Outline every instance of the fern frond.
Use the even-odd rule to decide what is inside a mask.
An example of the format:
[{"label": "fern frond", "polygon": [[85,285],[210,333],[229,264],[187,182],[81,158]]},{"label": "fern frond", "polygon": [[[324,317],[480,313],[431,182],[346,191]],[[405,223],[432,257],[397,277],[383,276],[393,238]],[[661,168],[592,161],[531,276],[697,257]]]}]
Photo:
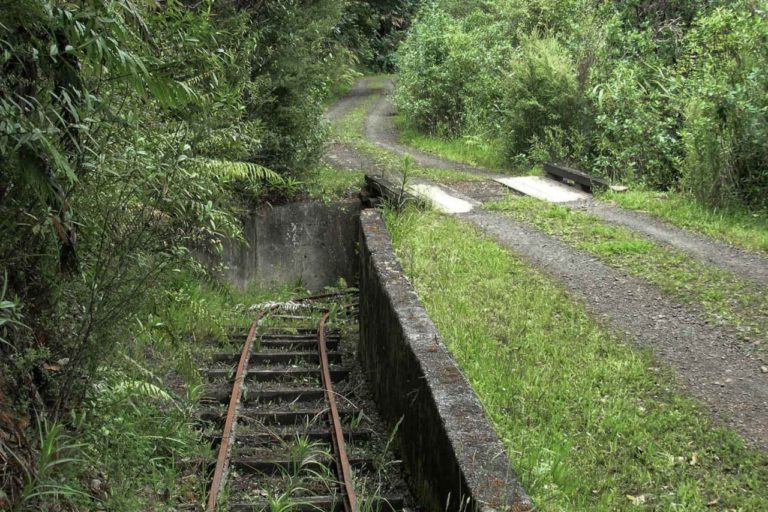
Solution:
[{"label": "fern frond", "polygon": [[216,178],[223,182],[230,181],[240,180],[253,181],[266,181],[274,184],[283,182],[283,178],[276,172],[258,164],[251,162],[233,161],[203,158],[197,158],[193,160],[198,165],[201,170],[211,174]]},{"label": "fern frond", "polygon": [[168,401],[175,401],[169,393],[158,386],[146,381],[134,380],[132,381],[123,381],[112,386],[110,390],[112,394],[129,396],[134,397],[144,397]]}]

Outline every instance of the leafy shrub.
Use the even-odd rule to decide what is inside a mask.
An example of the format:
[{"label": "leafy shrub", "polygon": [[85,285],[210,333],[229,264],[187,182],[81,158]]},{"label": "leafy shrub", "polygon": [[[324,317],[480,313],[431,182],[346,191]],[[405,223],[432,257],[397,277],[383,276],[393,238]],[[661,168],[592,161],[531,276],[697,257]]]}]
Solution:
[{"label": "leafy shrub", "polygon": [[[665,81],[664,88],[648,83],[642,73],[629,61],[614,62],[608,78],[593,87],[588,94],[591,104],[593,125],[590,136],[590,152],[584,160],[592,171],[598,174],[629,182],[640,181],[654,187],[666,188],[677,181],[677,167],[680,157],[681,150],[677,133],[678,117],[673,102],[673,93],[677,83],[673,77]],[[664,78],[656,76],[657,82]]]},{"label": "leafy shrub", "polygon": [[720,8],[699,20],[687,38],[689,59],[684,66],[691,78],[688,84],[684,126],[682,130],[685,152],[683,171],[683,185],[700,199],[714,205],[735,202],[759,208],[768,207],[768,117],[768,22],[764,14],[745,9],[739,10]]},{"label": "leafy shrub", "polygon": [[425,11],[421,20],[413,29],[407,41],[401,46],[398,62],[400,70],[400,78],[395,98],[397,105],[418,128],[431,133],[452,134],[458,133],[463,122],[464,114],[464,85],[469,76],[468,69],[472,64],[452,51],[454,42],[463,37],[455,20],[437,8],[431,7]]},{"label": "leafy shrub", "polygon": [[540,37],[535,35],[524,40],[518,52],[513,58],[504,86],[504,126],[507,157],[512,160],[524,155],[536,144],[547,138],[547,134],[556,129],[565,134],[578,126],[582,115],[584,100],[578,84],[576,66],[568,53],[558,41],[551,37]]}]

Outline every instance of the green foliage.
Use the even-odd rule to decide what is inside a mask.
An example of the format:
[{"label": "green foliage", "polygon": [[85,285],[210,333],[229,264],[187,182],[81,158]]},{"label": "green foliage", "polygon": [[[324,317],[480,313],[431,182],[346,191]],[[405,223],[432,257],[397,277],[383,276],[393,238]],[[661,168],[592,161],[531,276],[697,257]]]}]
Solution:
[{"label": "green foliage", "polygon": [[397,103],[410,125],[430,134],[479,137],[502,147],[507,164],[535,164],[548,158],[577,164],[593,173],[661,189],[679,188],[714,206],[732,203],[764,210],[768,180],[765,145],[767,120],[768,19],[755,1],[741,0],[736,2],[664,0],[617,2],[558,0],[470,2],[440,0],[431,5],[415,23],[401,51]]},{"label": "green foliage", "polygon": [[[554,154],[549,141],[561,139],[578,125],[582,107],[582,98],[577,80],[575,64],[561,44],[554,38],[533,36],[524,40],[509,67],[507,80],[502,86],[505,90],[503,114],[504,137],[508,158],[512,160],[531,151],[534,146],[544,146],[547,160],[561,155]],[[553,133],[561,137],[552,138]]]},{"label": "green foliage", "polygon": [[339,23],[335,29],[338,39],[357,56],[358,60],[367,68],[376,71],[393,71],[396,64],[395,60],[396,51],[410,25],[411,18],[421,4],[421,0],[349,0]]},{"label": "green foliage", "polygon": [[398,61],[400,72],[400,85],[397,90],[396,100],[399,107],[408,112],[409,118],[418,128],[431,132],[452,133],[459,129],[463,122],[464,111],[463,100],[464,73],[459,72],[460,63],[456,59],[457,55],[451,51],[453,39],[461,35],[454,20],[437,8],[433,7],[427,9],[420,22],[414,27],[408,40],[402,45]]},{"label": "green foliage", "polygon": [[[346,3],[334,1],[203,2],[136,2],[124,0],[85,0],[81,2],[0,0],[0,265],[3,282],[0,303],[0,393],[4,398],[0,417],[50,417],[57,422],[92,395],[93,380],[106,360],[123,351],[140,319],[169,300],[175,273],[199,267],[190,256],[190,248],[217,247],[222,236],[239,237],[241,208],[257,202],[293,197],[302,192],[302,175],[316,165],[327,131],[320,118],[328,88],[348,72],[354,59],[335,37]],[[4,499],[16,504],[23,496],[17,466],[2,476]],[[194,359],[188,353],[179,356],[188,375],[194,377]],[[164,457],[158,467],[173,461]]]},{"label": "green foliage", "polygon": [[765,143],[768,137],[768,23],[764,14],[721,8],[699,19],[685,39],[691,59],[684,64],[691,75],[684,112],[685,120],[682,132],[685,149],[683,185],[699,199],[718,206],[732,202],[736,202],[768,209],[768,148]]}]

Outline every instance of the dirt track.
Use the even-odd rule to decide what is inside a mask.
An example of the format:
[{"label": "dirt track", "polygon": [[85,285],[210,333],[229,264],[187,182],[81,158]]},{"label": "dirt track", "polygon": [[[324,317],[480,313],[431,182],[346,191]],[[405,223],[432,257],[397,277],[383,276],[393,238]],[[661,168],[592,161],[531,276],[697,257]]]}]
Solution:
[{"label": "dirt track", "polygon": [[[680,304],[653,285],[626,275],[534,228],[494,212],[477,210],[460,218],[478,227],[500,243],[561,281],[593,313],[632,343],[652,350],[656,356],[676,371],[682,385],[694,396],[701,400],[717,419],[733,427],[754,444],[768,451],[768,374],[761,373],[761,367],[767,363],[734,330],[710,324],[703,311],[694,306]],[[721,267],[761,285],[768,285],[768,258],[670,226],[641,213],[628,211],[603,202],[588,201],[569,206],[591,213],[608,222],[623,225],[644,236],[687,252],[693,257]],[[367,81],[360,81],[350,94],[329,110],[328,118],[336,122],[360,103],[360,98],[374,94],[380,95],[366,117],[363,135],[370,141],[395,154],[410,154],[418,164],[428,167],[459,170],[489,176],[489,171],[432,156],[400,144],[392,120],[391,83],[384,88],[368,89]],[[373,165],[371,159],[348,146],[334,145],[329,150],[328,161],[343,163],[342,168],[366,169]],[[462,192],[482,202],[499,196],[498,184],[489,181],[471,186],[465,184],[453,185]]]}]

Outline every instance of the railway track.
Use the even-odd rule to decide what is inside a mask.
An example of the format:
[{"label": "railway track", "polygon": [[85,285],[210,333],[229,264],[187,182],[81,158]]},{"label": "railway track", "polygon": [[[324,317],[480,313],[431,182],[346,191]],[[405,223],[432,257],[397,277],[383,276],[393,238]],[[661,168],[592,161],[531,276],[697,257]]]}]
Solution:
[{"label": "railway track", "polygon": [[[214,354],[208,366],[200,370],[207,384],[200,416],[205,435],[217,450],[217,462],[205,465],[211,473],[205,511],[302,511],[357,512],[361,510],[401,511],[414,508],[390,445],[391,435],[379,421],[354,357],[357,307],[357,294],[324,294],[287,303],[268,305],[252,323],[246,335],[233,336],[230,347]],[[230,348],[234,343],[243,343],[236,352]]]}]

